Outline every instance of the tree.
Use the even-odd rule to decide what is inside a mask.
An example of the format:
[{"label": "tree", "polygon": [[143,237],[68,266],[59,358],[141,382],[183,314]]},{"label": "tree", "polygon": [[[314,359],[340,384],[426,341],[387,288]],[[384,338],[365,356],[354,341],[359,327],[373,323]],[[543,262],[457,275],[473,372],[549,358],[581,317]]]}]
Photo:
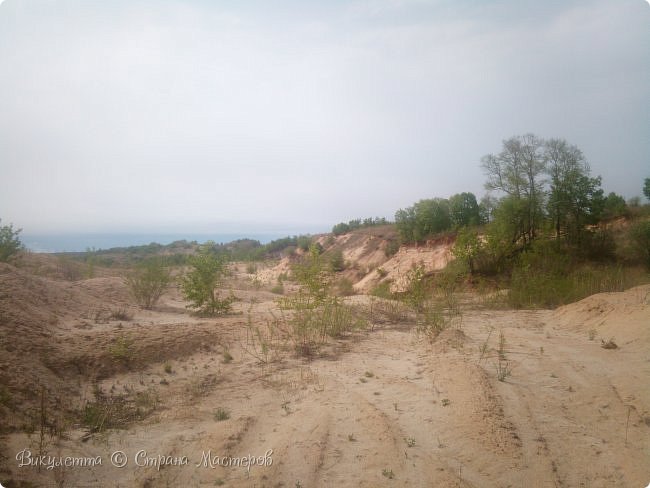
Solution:
[{"label": "tree", "polygon": [[602,199],[602,191],[600,187],[600,177],[594,178],[589,177],[590,170],[584,155],[575,145],[571,145],[562,139],[550,139],[544,143],[544,154],[547,172],[550,178],[550,192],[547,205],[548,213],[552,220],[556,236],[566,235],[568,239],[580,242],[584,229],[585,224],[593,222],[600,212],[600,203]]},{"label": "tree", "polygon": [[131,294],[138,304],[145,309],[152,309],[168,287],[171,279],[169,270],[165,267],[162,259],[158,258],[153,258],[139,264],[132,272],[128,274],[125,280]]},{"label": "tree", "polygon": [[23,248],[23,246],[18,236],[22,229],[14,229],[12,224],[5,226],[0,226],[0,262],[7,262],[17,253]]},{"label": "tree", "polygon": [[216,255],[211,249],[210,243],[206,243],[197,254],[188,258],[188,263],[193,269],[182,278],[181,287],[185,298],[192,303],[187,308],[194,308],[200,315],[212,316],[230,311],[232,302],[234,298],[231,296],[224,299],[220,298],[217,288],[222,282],[223,278],[227,271],[227,263],[225,255]]},{"label": "tree", "polygon": [[453,252],[454,256],[467,264],[470,272],[472,275],[475,271],[475,262],[482,248],[480,239],[476,232],[470,229],[464,228],[458,234],[454,245]]},{"label": "tree", "polygon": [[497,155],[488,154],[482,158],[482,167],[488,179],[485,185],[486,189],[504,192],[515,205],[521,213],[516,219],[519,223],[516,240],[523,239],[524,243],[531,241],[540,227],[543,213],[542,206],[544,199],[543,182],[542,178],[545,168],[545,162],[542,152],[543,141],[532,133],[521,136],[516,136],[504,141],[502,151]]},{"label": "tree", "polygon": [[480,222],[480,214],[479,207],[475,195],[469,192],[464,192],[462,193],[453,195],[449,199],[450,218],[454,226],[458,228],[462,227],[478,225]]},{"label": "tree", "polygon": [[625,199],[621,196],[611,191],[607,196],[604,201],[603,216],[606,218],[613,218],[625,215],[627,211],[627,205]]},{"label": "tree", "polygon": [[650,200],[650,178],[645,178],[644,183],[643,192],[647,199]]},{"label": "tree", "polygon": [[480,223],[485,225],[493,221],[494,211],[498,204],[498,200],[490,194],[486,194],[481,198],[481,202],[479,204],[479,209]]}]

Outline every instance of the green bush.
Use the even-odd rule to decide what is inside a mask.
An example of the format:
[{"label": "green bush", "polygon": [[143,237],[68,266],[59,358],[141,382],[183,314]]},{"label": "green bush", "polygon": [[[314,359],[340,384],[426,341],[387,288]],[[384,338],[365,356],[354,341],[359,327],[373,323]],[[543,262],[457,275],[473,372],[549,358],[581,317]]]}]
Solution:
[{"label": "green bush", "polygon": [[596,293],[623,291],[628,288],[647,281],[647,275],[640,274],[631,269],[610,265],[588,265],[572,261],[571,257],[553,242],[536,242],[529,251],[522,253],[513,270],[508,297],[509,304],[516,308],[552,308],[577,301]]},{"label": "green bush", "polygon": [[384,252],[386,256],[386,257],[390,257],[394,255],[398,252],[400,247],[400,242],[396,239],[392,239],[387,242]]},{"label": "green bush", "polygon": [[341,250],[336,250],[329,253],[329,258],[331,270],[334,272],[342,272],[345,268],[345,261]]},{"label": "green bush", "polygon": [[0,262],[7,262],[22,249],[23,246],[18,236],[22,229],[14,229],[12,224],[5,226],[0,226]]},{"label": "green bush", "polygon": [[650,270],[650,221],[643,221],[635,224],[631,227],[629,232],[630,240],[634,252],[638,258]]},{"label": "green bush", "polygon": [[164,265],[163,259],[155,258],[151,258],[140,264],[132,271],[127,276],[125,281],[131,295],[142,308],[147,309],[152,309],[168,287],[171,279],[170,272]]},{"label": "green bush", "polygon": [[227,313],[231,310],[231,305],[234,300],[234,296],[220,298],[217,288],[222,282],[223,278],[227,272],[227,263],[225,255],[217,255],[207,246],[203,246],[198,254],[188,258],[188,262],[192,268],[182,279],[181,286],[185,298],[190,301],[188,308],[194,309],[199,315],[210,316]]}]

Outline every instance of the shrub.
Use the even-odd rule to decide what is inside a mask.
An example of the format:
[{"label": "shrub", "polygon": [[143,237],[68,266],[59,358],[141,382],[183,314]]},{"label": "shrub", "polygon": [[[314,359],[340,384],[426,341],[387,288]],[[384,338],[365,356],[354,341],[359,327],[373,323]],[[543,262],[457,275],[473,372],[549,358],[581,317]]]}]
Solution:
[{"label": "shrub", "polygon": [[396,239],[390,239],[386,245],[384,252],[386,256],[386,257],[390,257],[396,254],[399,250],[400,246],[400,242]]},{"label": "shrub", "polygon": [[390,281],[385,281],[378,284],[370,290],[370,295],[373,296],[386,299],[390,299],[393,297],[392,293],[390,289]]},{"label": "shrub", "polygon": [[579,300],[595,293],[622,291],[630,287],[641,283],[647,278],[630,269],[609,265],[594,266],[580,265],[572,262],[570,257],[553,243],[536,242],[530,250],[521,255],[513,270],[508,298],[510,305],[516,308],[552,308]]},{"label": "shrub", "polygon": [[341,250],[334,250],[330,255],[330,267],[333,272],[339,272],[345,270],[345,261]]},{"label": "shrub", "polygon": [[352,281],[347,278],[342,278],[337,285],[337,291],[340,296],[350,296],[355,294],[355,292]]},{"label": "shrub", "polygon": [[23,246],[18,236],[22,229],[18,229],[14,230],[13,224],[6,226],[0,226],[0,262],[8,262],[10,258],[11,258],[23,248]]},{"label": "shrub", "polygon": [[290,316],[284,316],[281,326],[290,337],[294,344],[297,354],[304,356],[311,356],[319,346],[325,343],[328,337],[338,337],[352,330],[365,327],[367,323],[355,313],[352,308],[341,302],[332,292],[332,273],[315,245],[311,245],[308,257],[301,263],[294,266],[293,273],[296,279],[302,286],[297,293],[279,300],[281,310],[290,312]]},{"label": "shrub", "polygon": [[163,260],[154,258],[146,261],[138,265],[135,270],[128,274],[125,281],[130,292],[133,297],[140,306],[145,309],[152,309],[170,284],[170,272],[164,265]]},{"label": "shrub", "polygon": [[221,299],[216,289],[221,283],[223,278],[227,271],[226,256],[214,254],[209,246],[203,246],[197,255],[187,258],[192,270],[184,276],[181,286],[185,298],[191,302],[188,308],[194,308],[199,315],[212,316],[229,312],[235,297],[231,296]]},{"label": "shrub", "polygon": [[631,227],[629,234],[633,249],[637,257],[650,269],[650,221],[646,221],[642,222],[638,222]]},{"label": "shrub", "polygon": [[279,283],[271,288],[270,291],[275,294],[282,295],[284,294],[284,287],[282,283]]}]

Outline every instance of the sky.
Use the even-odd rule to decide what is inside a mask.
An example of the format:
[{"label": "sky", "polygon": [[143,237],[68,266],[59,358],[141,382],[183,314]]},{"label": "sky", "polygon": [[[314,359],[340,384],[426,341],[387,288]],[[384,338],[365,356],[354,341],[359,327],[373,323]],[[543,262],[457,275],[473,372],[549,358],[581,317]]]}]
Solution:
[{"label": "sky", "polygon": [[3,225],[12,222],[26,233],[106,232],[327,232],[337,222],[368,216],[388,216],[422,198],[445,197],[464,191],[485,195],[481,156],[500,151],[503,139],[530,132],[544,138],[561,137],[583,150],[594,175],[602,175],[604,189],[630,197],[642,194],[643,179],[650,176],[650,4],[644,0],[541,1],[507,0],[206,1],[138,0],[100,2],[80,0],[6,0],[0,3],[0,217]]}]

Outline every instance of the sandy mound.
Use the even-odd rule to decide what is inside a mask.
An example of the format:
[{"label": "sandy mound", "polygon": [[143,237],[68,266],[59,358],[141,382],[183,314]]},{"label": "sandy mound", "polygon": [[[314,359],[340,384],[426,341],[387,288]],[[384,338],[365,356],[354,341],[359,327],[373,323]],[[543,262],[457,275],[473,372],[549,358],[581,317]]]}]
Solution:
[{"label": "sandy mound", "polygon": [[650,285],[644,285],[619,293],[604,293],[593,295],[573,304],[561,307],[554,312],[553,319],[555,323],[564,328],[583,332],[595,338],[606,340],[614,337],[618,345],[638,349],[647,350],[650,343]]},{"label": "sandy mound", "polygon": [[453,247],[453,241],[443,241],[426,247],[401,247],[393,257],[382,264],[380,268],[373,271],[355,284],[355,289],[360,292],[370,292],[379,282],[391,281],[391,291],[396,292],[405,291],[408,285],[409,272],[414,266],[423,265],[427,273],[444,269],[453,258],[451,251]]}]

